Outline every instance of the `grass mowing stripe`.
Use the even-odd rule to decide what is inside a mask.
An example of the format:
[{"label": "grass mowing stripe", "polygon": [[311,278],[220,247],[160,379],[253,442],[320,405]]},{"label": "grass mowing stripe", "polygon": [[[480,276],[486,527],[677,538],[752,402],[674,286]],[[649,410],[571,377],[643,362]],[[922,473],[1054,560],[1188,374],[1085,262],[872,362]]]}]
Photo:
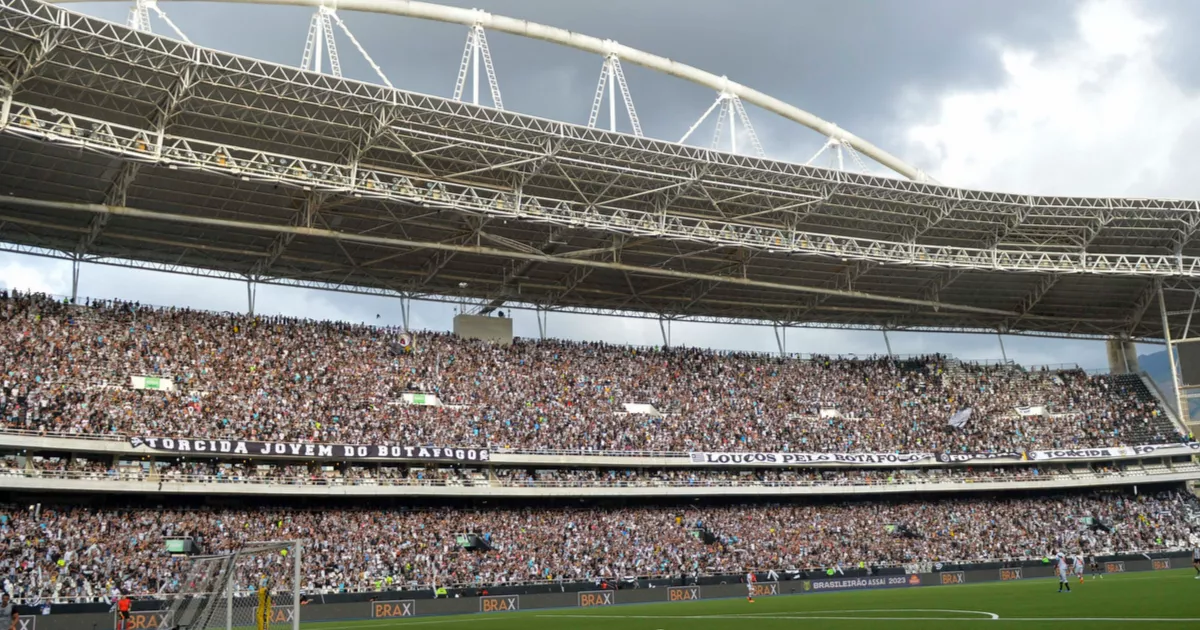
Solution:
[{"label": "grass mowing stripe", "polygon": [[312,624],[312,630],[402,630],[406,626],[435,626],[440,630],[564,630],[746,630],[747,622],[771,628],[807,621],[821,621],[821,630],[877,630],[880,621],[887,621],[888,630],[920,630],[931,627],[946,628],[945,622],[981,621],[1009,625],[1021,624],[1021,630],[1069,630],[1100,626],[1107,628],[1148,626],[1157,630],[1200,629],[1200,584],[1190,569],[1136,574],[1111,574],[1105,579],[1072,584],[1071,594],[1058,594],[1056,581],[1035,579],[1006,582],[974,583],[948,588],[938,586],[765,596],[751,604],[742,599],[713,599],[682,603],[621,604],[594,608],[566,608],[458,616]]}]

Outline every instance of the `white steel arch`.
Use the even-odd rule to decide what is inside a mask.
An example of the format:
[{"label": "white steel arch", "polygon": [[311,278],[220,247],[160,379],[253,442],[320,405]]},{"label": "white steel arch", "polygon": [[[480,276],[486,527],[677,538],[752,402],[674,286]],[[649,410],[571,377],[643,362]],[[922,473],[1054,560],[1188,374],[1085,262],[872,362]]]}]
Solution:
[{"label": "white steel arch", "polygon": [[[692,66],[615,42],[525,20],[491,14],[480,10],[459,8],[413,0],[158,0],[162,2],[223,2],[243,4],[325,7],[330,9],[394,15],[488,29],[566,46],[605,57],[613,55],[624,61],[692,82],[723,94],[737,97],[760,108],[805,126],[866,156],[897,173],[915,181],[934,182],[926,173],[875,145],[815,115],[762,92]],[[124,0],[46,0],[52,4],[128,1]]]}]

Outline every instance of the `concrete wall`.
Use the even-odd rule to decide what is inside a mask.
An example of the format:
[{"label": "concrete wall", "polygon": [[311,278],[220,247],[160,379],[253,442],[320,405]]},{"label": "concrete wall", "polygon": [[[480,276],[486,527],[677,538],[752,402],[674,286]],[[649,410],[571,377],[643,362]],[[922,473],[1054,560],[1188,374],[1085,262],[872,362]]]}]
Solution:
[{"label": "concrete wall", "polygon": [[508,318],[467,315],[456,315],[453,321],[455,335],[465,339],[476,339],[494,342],[504,345],[510,345],[513,339],[512,326],[512,320]]},{"label": "concrete wall", "polygon": [[1132,341],[1116,339],[1107,339],[1106,347],[1110,373],[1117,374],[1136,373],[1140,371],[1137,353],[1136,344]]},{"label": "concrete wall", "polygon": [[[377,593],[375,601],[321,604],[319,596],[315,602],[300,608],[302,623],[314,622],[478,613],[493,614],[522,610],[611,606],[621,604],[672,602],[741,597],[747,595],[744,583],[727,583],[628,589],[498,595],[441,599],[418,598],[406,593]],[[1049,578],[1055,573],[1050,565],[1026,563],[1020,567],[977,569],[908,575],[886,575],[790,580],[758,583],[756,597],[796,595],[853,590],[897,589],[959,584]],[[108,630],[114,627],[114,616],[109,613],[82,613],[78,614],[54,614],[23,618],[19,630]],[[1184,553],[1149,561],[1142,556],[1129,556],[1102,562],[1102,568],[1109,573],[1161,570],[1189,567],[1191,560]],[[161,613],[154,611],[133,612],[129,630],[149,630],[157,627]],[[290,621],[290,608],[276,612],[276,624]]]},{"label": "concrete wall", "polygon": [[794,485],[664,486],[610,486],[536,487],[489,485],[287,485],[263,483],[225,483],[111,480],[105,479],[65,479],[52,477],[14,476],[0,477],[3,490],[39,493],[96,493],[252,496],[270,495],[280,497],[445,497],[478,498],[496,497],[519,498],[584,497],[597,498],[662,497],[733,497],[866,496],[899,495],[913,493],[946,493],[1025,490],[1031,489],[1042,491],[1188,482],[1200,479],[1200,470],[1133,476],[1116,475],[1076,479],[1066,476],[1045,477],[1036,481],[977,481],[839,486],[828,484],[809,486]]}]

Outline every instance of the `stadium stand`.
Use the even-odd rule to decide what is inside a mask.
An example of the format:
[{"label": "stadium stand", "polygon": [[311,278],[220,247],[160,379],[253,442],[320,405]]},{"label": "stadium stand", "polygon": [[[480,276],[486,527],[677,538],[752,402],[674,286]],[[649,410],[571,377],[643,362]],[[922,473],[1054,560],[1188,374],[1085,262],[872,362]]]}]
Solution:
[{"label": "stadium stand", "polygon": [[[46,434],[110,434],[353,443],[387,442],[581,451],[614,450],[801,450],[821,452],[998,451],[1179,442],[1183,438],[1149,393],[1124,377],[1090,376],[1078,370],[1026,371],[1017,366],[961,366],[949,373],[945,357],[850,359],[827,357],[800,359],[688,349],[643,349],[594,343],[525,340],[504,348],[438,334],[422,334],[412,352],[396,351],[397,330],[335,323],[155,308],[124,302],[89,302],[78,307],[45,295],[0,294],[0,358],[6,366],[0,398],[3,427]],[[975,412],[963,430],[947,431],[947,418],[968,406]],[[155,391],[130,386],[134,376],[162,379]],[[439,404],[403,404],[404,393],[422,393]]]},{"label": "stadium stand", "polygon": [[[415,588],[432,584],[474,586],[650,576],[736,572],[753,562],[756,569],[786,571],[858,566],[898,566],[909,562],[1039,558],[1066,545],[1113,551],[1154,550],[1187,538],[1184,510],[1194,509],[1195,497],[1172,491],[1149,496],[1116,493],[1053,495],[1036,498],[959,498],[929,501],[679,507],[672,506],[562,509],[528,507],[400,509],[390,508],[287,508],[279,507],[182,509],[128,505],[110,508],[43,505],[38,513],[14,504],[0,507],[0,581],[18,597],[40,597],[55,603],[101,601],[113,587],[138,596],[178,589],[178,571],[185,561],[165,553],[165,537],[192,537],[207,553],[236,548],[242,542],[265,539],[306,539],[304,590],[313,593]],[[492,549],[468,552],[457,545],[456,533],[478,534]],[[1103,527],[1081,527],[1087,517]]]}]

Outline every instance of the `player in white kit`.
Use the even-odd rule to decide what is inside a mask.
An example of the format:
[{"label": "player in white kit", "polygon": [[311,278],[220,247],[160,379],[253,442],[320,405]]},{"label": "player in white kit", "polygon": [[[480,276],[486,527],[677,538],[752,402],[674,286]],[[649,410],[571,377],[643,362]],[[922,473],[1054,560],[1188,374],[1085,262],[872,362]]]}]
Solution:
[{"label": "player in white kit", "polygon": [[1200,546],[1197,546],[1193,551],[1193,564],[1197,574],[1194,579],[1200,580]]},{"label": "player in white kit", "polygon": [[1073,559],[1073,570],[1075,575],[1080,583],[1084,583],[1084,563],[1082,555],[1077,554]]},{"label": "player in white kit", "polygon": [[1066,592],[1070,592],[1070,588],[1068,574],[1069,569],[1065,555],[1060,551],[1057,555],[1056,559],[1057,565],[1056,569],[1059,577],[1059,593],[1063,592],[1064,587]]},{"label": "player in white kit", "polygon": [[745,579],[747,585],[748,591],[748,602],[754,603],[754,586],[756,582],[756,576],[751,572],[747,572]]}]

